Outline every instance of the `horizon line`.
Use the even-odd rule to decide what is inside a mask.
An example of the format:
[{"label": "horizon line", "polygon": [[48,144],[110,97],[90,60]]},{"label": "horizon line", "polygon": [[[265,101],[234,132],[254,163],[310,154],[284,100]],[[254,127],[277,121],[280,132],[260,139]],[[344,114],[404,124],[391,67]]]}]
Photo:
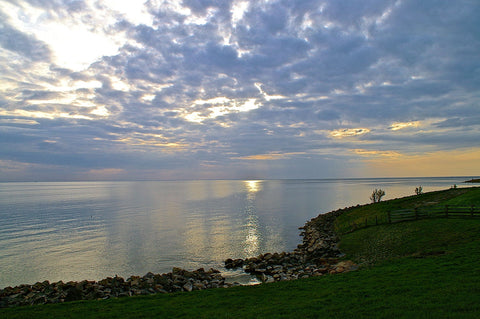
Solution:
[{"label": "horizon line", "polygon": [[244,178],[202,178],[182,179],[184,178],[176,179],[109,179],[101,180],[103,179],[96,180],[92,179],[64,180],[18,180],[0,181],[0,183],[59,183],[66,182],[64,183],[73,182],[166,182],[189,181],[270,181],[307,180],[357,180],[390,179],[414,179],[437,178],[452,178],[473,179],[480,178],[480,175],[476,176],[471,176],[463,175],[461,176],[419,176],[397,177],[338,177],[316,178],[256,178],[252,177]]}]

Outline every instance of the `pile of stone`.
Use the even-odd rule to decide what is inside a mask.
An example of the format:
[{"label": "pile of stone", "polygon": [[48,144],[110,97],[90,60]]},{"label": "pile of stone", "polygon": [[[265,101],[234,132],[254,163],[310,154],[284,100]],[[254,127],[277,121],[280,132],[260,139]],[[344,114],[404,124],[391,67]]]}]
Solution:
[{"label": "pile of stone", "polygon": [[146,295],[158,293],[165,293],[183,291],[201,290],[211,288],[226,288],[237,284],[226,283],[224,278],[218,270],[212,269],[206,271],[202,268],[192,272],[179,268],[173,268],[172,272],[163,275],[158,274],[148,273],[144,277],[136,276],[132,276],[126,280],[121,277],[116,276],[107,278],[99,281],[63,282],[50,283],[47,281],[41,282],[31,285],[22,285],[14,287],[7,287],[0,290],[0,307],[10,307],[15,306],[67,302],[65,301],[106,299],[114,297],[120,297],[138,295]]},{"label": "pile of stone", "polygon": [[355,270],[359,267],[351,261],[341,261],[337,258],[326,258],[316,259],[316,262],[307,261],[304,255],[295,250],[293,253],[281,252],[283,253],[267,253],[255,257],[244,259],[227,259],[224,266],[228,269],[242,267],[245,272],[256,276],[262,282],[267,282],[298,279],[316,276],[321,276],[325,274],[335,274]]},{"label": "pile of stone", "polygon": [[357,265],[350,261],[339,261],[339,258],[345,256],[340,251],[338,247],[338,238],[334,229],[334,225],[335,219],[345,211],[341,209],[336,211],[321,215],[307,222],[301,229],[302,243],[293,252],[269,253],[246,259],[227,259],[224,266],[228,269],[243,268],[246,273],[256,275],[258,279],[263,282],[289,280],[300,278],[305,278],[327,274],[335,274],[358,269]]},{"label": "pile of stone", "polygon": [[304,226],[299,228],[304,231],[301,234],[303,243],[298,246],[297,250],[302,253],[307,261],[315,262],[318,260],[320,261],[325,258],[336,258],[345,256],[339,251],[338,244],[339,239],[335,232],[335,225],[334,225],[336,218],[345,211],[341,209],[320,215],[307,222]]}]

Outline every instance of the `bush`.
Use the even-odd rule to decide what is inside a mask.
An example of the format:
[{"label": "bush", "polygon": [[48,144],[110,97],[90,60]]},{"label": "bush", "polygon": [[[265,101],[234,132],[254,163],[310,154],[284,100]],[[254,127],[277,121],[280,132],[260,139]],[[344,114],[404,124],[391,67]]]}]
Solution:
[{"label": "bush", "polygon": [[421,186],[417,187],[415,190],[415,194],[418,195],[422,194],[423,192],[423,187]]},{"label": "bush", "polygon": [[372,194],[370,198],[373,203],[377,203],[381,201],[381,198],[385,195],[385,191],[381,189],[375,189]]}]

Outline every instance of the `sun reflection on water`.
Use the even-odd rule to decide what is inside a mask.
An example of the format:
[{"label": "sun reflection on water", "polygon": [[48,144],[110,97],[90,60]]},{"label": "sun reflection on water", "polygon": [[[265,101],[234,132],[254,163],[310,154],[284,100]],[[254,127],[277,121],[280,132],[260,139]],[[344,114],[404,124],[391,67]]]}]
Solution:
[{"label": "sun reflection on water", "polygon": [[250,180],[248,181],[244,181],[246,187],[249,194],[252,193],[256,193],[261,190],[261,181],[255,180]]},{"label": "sun reflection on water", "polygon": [[256,194],[261,190],[261,181],[254,180],[244,181],[247,191],[246,202],[244,210],[246,214],[245,229],[245,242],[244,251],[248,258],[250,257],[258,255],[260,250],[260,240],[261,240],[258,217],[255,202],[256,198]]}]

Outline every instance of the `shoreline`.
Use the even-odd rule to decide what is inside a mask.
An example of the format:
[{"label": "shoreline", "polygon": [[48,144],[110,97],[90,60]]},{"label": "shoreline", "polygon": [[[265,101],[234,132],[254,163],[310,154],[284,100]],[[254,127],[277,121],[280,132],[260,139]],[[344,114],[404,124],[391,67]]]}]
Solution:
[{"label": "shoreline", "polygon": [[[39,304],[56,303],[78,300],[96,300],[141,295],[210,289],[215,288],[227,288],[235,286],[248,286],[237,282],[228,282],[219,270],[213,269],[206,270],[202,268],[192,271],[173,267],[171,272],[162,275],[158,274],[148,273],[142,277],[138,276],[132,276],[126,279],[117,276],[107,278],[97,281],[70,281],[66,283],[62,281],[51,283],[47,281],[36,283],[32,285],[23,284],[18,286],[0,289],[0,308]],[[262,283],[290,280],[341,273],[356,270],[360,267],[349,260],[344,259],[345,255],[338,248],[339,239],[335,231],[334,224],[337,218],[354,209],[372,205],[367,204],[348,207],[321,214],[309,220],[300,228],[302,241],[292,252],[268,253],[245,259],[226,259],[224,263],[225,269],[240,269],[247,275],[253,275]],[[453,188],[440,190],[453,192]],[[456,194],[461,190],[455,190]],[[405,198],[419,195],[412,195]]]},{"label": "shoreline", "polygon": [[346,260],[341,261],[340,258],[346,256],[338,249],[338,237],[334,230],[334,220],[349,208],[345,208],[319,215],[306,222],[304,226],[300,227],[302,239],[302,244],[300,244],[291,252],[273,253],[267,253],[254,257],[243,259],[227,259],[225,262],[225,268],[230,269],[243,268],[245,272],[255,276],[262,282],[268,282],[306,278],[313,276],[321,276],[325,274],[335,274],[358,269],[357,265],[350,261]]},{"label": "shoreline", "polygon": [[465,181],[464,183],[480,183],[480,178],[476,178],[478,179],[473,179]]},{"label": "shoreline", "polygon": [[[126,279],[117,276],[95,281],[84,280],[79,282],[75,281],[50,283],[49,281],[39,282],[31,285],[27,284],[0,289],[0,308],[40,304],[59,303],[78,300],[94,300],[163,293],[186,292],[216,288],[226,288],[245,285],[237,282],[229,283],[219,270],[211,268],[207,271],[203,268],[192,271],[174,267],[171,272],[163,274],[154,274],[150,272],[143,276],[132,276]],[[286,280],[291,280],[346,272],[358,269],[357,265],[347,260],[340,260],[344,255],[339,250],[337,244],[338,238],[334,230],[334,222],[336,217],[350,208],[345,208],[319,215],[306,222],[304,226],[300,227],[302,242],[292,252],[272,253],[267,253],[254,257],[243,259],[225,259],[225,266],[226,270],[242,268],[245,274],[254,275],[262,283]]]}]

